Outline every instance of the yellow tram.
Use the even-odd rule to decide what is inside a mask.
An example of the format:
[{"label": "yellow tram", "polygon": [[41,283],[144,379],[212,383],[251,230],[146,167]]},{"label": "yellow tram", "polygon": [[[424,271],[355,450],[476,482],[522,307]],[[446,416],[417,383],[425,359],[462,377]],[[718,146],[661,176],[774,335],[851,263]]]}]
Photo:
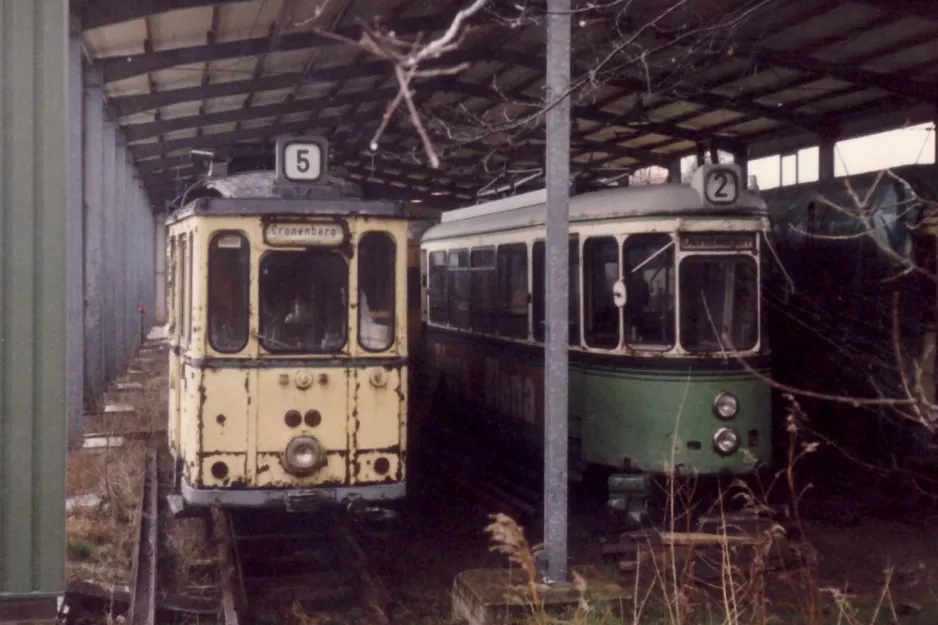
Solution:
[{"label": "yellow tram", "polygon": [[400,202],[364,201],[359,187],[328,172],[326,143],[321,139],[284,137],[277,141],[276,172],[248,172],[205,182],[202,196],[189,202],[168,220],[170,337],[169,448],[175,463],[175,497],[182,507],[284,507],[290,511],[309,510],[330,502],[398,500],[405,497],[408,411],[407,206]]}]

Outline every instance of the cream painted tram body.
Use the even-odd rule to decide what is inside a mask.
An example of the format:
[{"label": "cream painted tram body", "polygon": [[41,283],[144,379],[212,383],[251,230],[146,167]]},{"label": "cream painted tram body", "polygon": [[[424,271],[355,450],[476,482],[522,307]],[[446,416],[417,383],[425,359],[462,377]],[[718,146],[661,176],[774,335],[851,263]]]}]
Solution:
[{"label": "cream painted tram body", "polygon": [[206,184],[211,196],[198,198],[172,217],[168,225],[171,327],[169,445],[176,464],[176,488],[186,507],[249,507],[278,506],[297,511],[331,502],[398,500],[405,496],[407,439],[408,349],[406,282],[408,240],[406,208],[401,202],[363,201],[353,185],[334,181],[305,185],[290,198],[277,191],[274,171],[235,175]]}]

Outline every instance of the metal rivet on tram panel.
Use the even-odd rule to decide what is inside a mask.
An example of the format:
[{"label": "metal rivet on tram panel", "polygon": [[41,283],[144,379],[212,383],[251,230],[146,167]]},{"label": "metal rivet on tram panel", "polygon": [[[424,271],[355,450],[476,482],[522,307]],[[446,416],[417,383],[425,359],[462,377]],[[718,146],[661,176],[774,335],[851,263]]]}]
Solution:
[{"label": "metal rivet on tram panel", "polygon": [[387,383],[387,377],[383,369],[373,369],[369,375],[369,380],[372,385],[379,388],[385,386]]},{"label": "metal rivet on tram panel", "polygon": [[283,386],[285,386],[289,384],[289,375],[285,373],[281,373],[279,376],[279,384]]},{"label": "metal rivet on tram panel", "polygon": [[328,383],[328,375],[324,373],[321,373],[319,377],[319,382],[320,384],[324,384]]},{"label": "metal rivet on tram panel", "polygon": [[306,389],[310,387],[313,383],[313,377],[311,373],[307,371],[297,371],[295,377],[295,382],[296,386],[300,389]]}]

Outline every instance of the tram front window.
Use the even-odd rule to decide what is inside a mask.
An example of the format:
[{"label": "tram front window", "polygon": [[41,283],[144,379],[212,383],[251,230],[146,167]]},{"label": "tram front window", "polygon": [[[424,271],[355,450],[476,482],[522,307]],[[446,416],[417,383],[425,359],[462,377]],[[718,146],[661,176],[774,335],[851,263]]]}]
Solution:
[{"label": "tram front window", "polygon": [[270,352],[289,353],[329,353],[341,350],[347,340],[347,297],[348,265],[336,252],[314,249],[302,252],[271,252],[264,257],[260,267],[260,338],[262,346]]},{"label": "tram front window", "polygon": [[655,233],[629,235],[623,244],[624,276],[627,283],[627,296],[625,308],[626,341],[633,347],[645,349],[668,349],[674,346],[675,325],[674,314],[675,305],[674,254],[673,240],[669,234]]},{"label": "tram front window", "polygon": [[737,351],[748,350],[756,346],[758,338],[758,294],[757,267],[754,259],[742,257],[691,256],[683,260],[680,267],[680,293],[681,297],[680,336],[682,346],[689,351],[729,351],[731,345],[721,339],[725,333]]}]

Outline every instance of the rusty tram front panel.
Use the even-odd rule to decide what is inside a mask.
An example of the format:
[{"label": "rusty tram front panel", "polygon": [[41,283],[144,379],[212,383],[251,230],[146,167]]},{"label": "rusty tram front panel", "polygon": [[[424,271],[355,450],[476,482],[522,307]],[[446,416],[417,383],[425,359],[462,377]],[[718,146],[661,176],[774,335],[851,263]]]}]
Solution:
[{"label": "rusty tram front panel", "polygon": [[169,227],[171,341],[169,445],[176,462],[178,487],[187,506],[233,506],[301,505],[304,499],[342,502],[350,499],[391,500],[403,497],[405,491],[408,352],[407,298],[407,222],[403,207],[397,203],[342,200],[202,198],[173,219]]}]

